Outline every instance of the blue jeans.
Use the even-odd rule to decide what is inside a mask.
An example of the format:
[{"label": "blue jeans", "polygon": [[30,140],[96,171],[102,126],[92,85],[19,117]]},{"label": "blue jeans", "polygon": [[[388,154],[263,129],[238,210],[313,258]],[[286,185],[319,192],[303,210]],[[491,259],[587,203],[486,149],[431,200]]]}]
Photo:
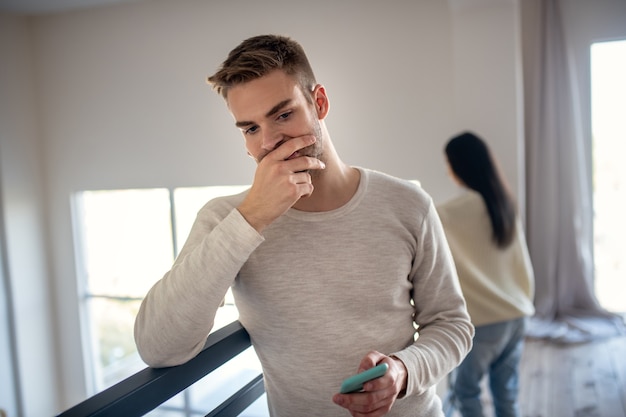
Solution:
[{"label": "blue jeans", "polygon": [[459,411],[463,417],[484,417],[481,401],[481,390],[480,383],[484,375],[488,375],[490,388],[497,417],[520,417],[519,405],[517,400],[519,387],[519,365],[523,347],[526,321],[524,317],[514,320],[476,327],[472,350],[453,373],[451,382],[452,398],[452,403]]}]

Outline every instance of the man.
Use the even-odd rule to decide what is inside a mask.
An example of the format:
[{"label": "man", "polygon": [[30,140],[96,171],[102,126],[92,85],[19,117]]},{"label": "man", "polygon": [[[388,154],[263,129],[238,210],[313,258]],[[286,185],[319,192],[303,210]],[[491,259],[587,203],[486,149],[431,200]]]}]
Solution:
[{"label": "man", "polygon": [[[415,184],[377,172],[346,165],[338,156],[324,121],[330,109],[325,87],[317,83],[301,45],[287,37],[269,35],[249,38],[236,47],[209,81],[222,96],[243,134],[248,154],[256,160],[257,168],[251,189],[241,194],[212,200],[201,209],[188,239],[170,271],[150,290],[139,311],[134,333],[141,357],[152,367],[178,365],[195,356],[203,347],[216,312],[228,288],[232,288],[242,324],[247,330],[263,367],[269,409],[272,416],[346,416],[346,408],[352,416],[442,416],[441,405],[433,386],[461,361],[470,348],[473,331],[444,234],[430,197]],[[385,362],[390,367],[384,376],[365,384],[363,393],[338,394],[340,384],[347,376]]]}]

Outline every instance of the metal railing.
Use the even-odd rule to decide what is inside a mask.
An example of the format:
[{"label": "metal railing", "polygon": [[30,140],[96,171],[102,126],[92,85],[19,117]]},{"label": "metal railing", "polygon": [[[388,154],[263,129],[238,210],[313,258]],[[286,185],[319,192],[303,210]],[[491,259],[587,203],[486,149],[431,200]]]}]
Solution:
[{"label": "metal railing", "polygon": [[[136,417],[143,416],[210,373],[251,346],[249,335],[239,322],[235,321],[209,335],[204,349],[194,358],[182,365],[165,368],[147,368],[137,373],[61,413],[57,417]],[[262,374],[260,374],[213,410],[206,410],[206,417],[233,417],[238,415],[265,393]]]}]

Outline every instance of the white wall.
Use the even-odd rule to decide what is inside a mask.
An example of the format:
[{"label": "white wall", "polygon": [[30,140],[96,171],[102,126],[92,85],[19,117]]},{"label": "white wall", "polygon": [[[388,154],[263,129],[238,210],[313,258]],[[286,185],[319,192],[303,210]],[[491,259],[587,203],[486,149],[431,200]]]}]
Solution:
[{"label": "white wall", "polygon": [[[4,267],[8,265],[4,260],[6,256],[6,242],[4,226],[4,216],[2,210],[3,206],[2,201],[2,194],[0,191],[0,369],[3,369],[0,373],[0,411],[2,411],[7,415],[16,416],[18,413],[18,398],[20,397],[18,393],[19,384],[15,382],[19,380],[16,367],[16,353],[14,323],[12,299],[8,295],[12,293],[8,272]],[[0,184],[2,183],[1,178],[2,173],[0,170]]]},{"label": "white wall", "polygon": [[[327,122],[336,147],[346,162],[381,170],[405,178],[418,179],[437,201],[450,197],[457,191],[446,175],[442,149],[449,136],[468,127],[485,136],[501,160],[514,191],[522,190],[521,135],[517,19],[517,0],[399,0],[390,6],[377,0],[322,0],[314,5],[286,0],[257,1],[249,0],[150,0],[90,10],[29,18],[27,27],[32,29],[33,40],[23,39],[25,52],[32,46],[32,58],[19,58],[25,67],[22,74],[12,73],[12,81],[31,76],[38,98],[20,113],[40,129],[24,133],[33,147],[37,136],[40,144],[23,156],[14,143],[2,144],[2,172],[12,167],[14,156],[43,168],[43,181],[34,168],[27,173],[29,205],[37,213],[45,206],[47,211],[52,297],[34,311],[42,320],[52,301],[55,315],[47,322],[58,339],[58,370],[47,369],[61,387],[56,412],[86,397],[70,208],[71,193],[84,189],[251,183],[255,166],[246,155],[242,139],[221,99],[204,83],[234,45],[250,35],[269,32],[291,35],[305,46],[319,81],[327,87],[332,105]],[[29,393],[56,401],[55,393],[28,387]],[[20,184],[20,180],[3,178],[11,187]],[[0,104],[10,105],[12,101],[0,95]],[[0,52],[3,58],[10,46],[4,45]],[[38,260],[45,260],[45,254],[37,253]],[[53,337],[44,331],[41,338]]]},{"label": "white wall", "polygon": [[[14,310],[7,315],[13,322],[5,323],[17,352],[17,361],[11,365],[19,372],[20,386],[13,386],[11,390],[0,390],[0,408],[19,409],[19,402],[10,397],[12,389],[22,393],[21,404],[25,416],[49,415],[58,405],[57,385],[55,378],[58,373],[56,367],[54,325],[50,318],[53,312],[50,291],[52,283],[49,277],[45,246],[44,207],[46,203],[42,181],[41,156],[37,118],[37,105],[34,85],[32,52],[29,26],[24,19],[0,15],[0,189],[4,229],[4,233],[0,235],[6,248],[3,270],[9,282],[6,296],[8,304]],[[3,367],[1,372],[4,378],[9,377],[11,370]]]},{"label": "white wall", "polygon": [[[313,61],[319,80],[328,87],[332,107],[328,122],[337,146],[346,160],[431,184],[432,173],[443,174],[442,146],[450,134],[467,127],[495,133],[489,140],[505,144],[517,141],[511,128],[518,116],[515,92],[516,62],[515,9],[513,1],[497,1],[494,6],[451,11],[445,2],[400,2],[391,10],[377,1],[324,1],[318,9],[305,10],[297,2],[274,0],[275,6],[251,1],[174,1],[154,1],[49,17],[37,21],[37,44],[40,58],[39,77],[42,88],[45,141],[50,177],[67,188],[200,184],[250,181],[254,166],[243,150],[243,143],[221,101],[203,81],[216,68],[230,48],[249,35],[268,31],[290,34],[303,43]],[[444,198],[452,186],[441,174],[432,192],[443,186],[449,190],[438,195]]]},{"label": "white wall", "polygon": [[[455,130],[473,129],[489,143],[519,204],[523,208],[525,198],[523,140],[523,100],[521,78],[521,47],[519,14],[517,2],[508,0],[451,0],[453,15],[453,32],[454,78],[455,82],[454,99],[455,108],[453,120]],[[441,194],[433,191],[433,197],[448,196],[448,191],[440,181],[435,186],[443,188]]]}]

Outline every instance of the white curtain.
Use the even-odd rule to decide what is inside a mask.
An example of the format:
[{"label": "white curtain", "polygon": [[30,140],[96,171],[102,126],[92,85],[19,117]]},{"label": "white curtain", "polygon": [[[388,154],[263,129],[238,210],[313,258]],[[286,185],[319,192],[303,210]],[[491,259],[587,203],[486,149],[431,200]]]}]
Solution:
[{"label": "white curtain", "polygon": [[527,206],[527,239],[536,277],[535,315],[529,327],[529,337],[547,338],[562,342],[580,342],[624,333],[623,319],[602,309],[595,298],[593,288],[593,216],[590,162],[580,121],[580,104],[576,80],[576,71],[570,56],[564,30],[559,0],[523,0],[522,5],[522,27],[523,35],[526,132]]}]

